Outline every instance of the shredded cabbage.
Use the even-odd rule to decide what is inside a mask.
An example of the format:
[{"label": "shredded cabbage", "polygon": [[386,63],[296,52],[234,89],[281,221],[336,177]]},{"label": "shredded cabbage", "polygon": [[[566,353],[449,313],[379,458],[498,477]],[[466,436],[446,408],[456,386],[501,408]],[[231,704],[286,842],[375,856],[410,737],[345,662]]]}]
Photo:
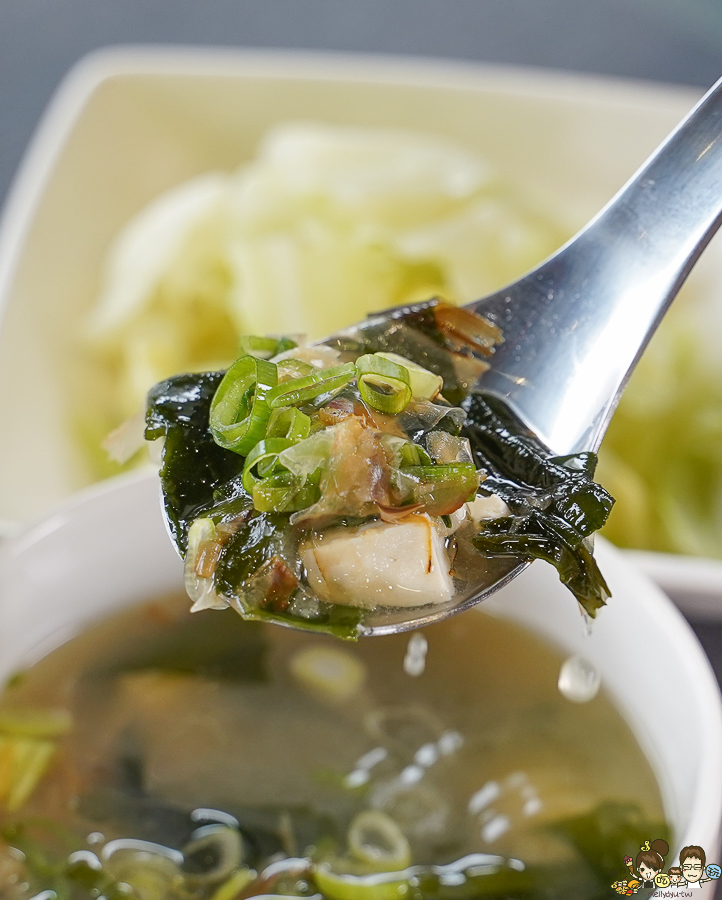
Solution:
[{"label": "shredded cabbage", "polygon": [[618,500],[602,533],[620,546],[717,558],[722,558],[722,376],[719,361],[706,351],[697,317],[701,311],[693,296],[681,297],[663,322],[631,379],[602,444],[596,477]]},{"label": "shredded cabbage", "polygon": [[[105,373],[108,393],[96,399],[94,415],[109,430],[143,407],[148,388],[174,373],[225,368],[234,358],[239,333],[301,332],[314,339],[364,318],[366,313],[441,294],[453,302],[467,302],[511,281],[556,248],[567,235],[497,178],[482,158],[440,137],[393,130],[293,123],[275,127],[261,144],[257,158],[232,174],[205,174],[172,189],[149,204],[120,233],[108,255],[100,295],[87,325],[87,338]],[[85,423],[89,439],[98,442]],[[93,401],[82,398],[84,409]]]}]

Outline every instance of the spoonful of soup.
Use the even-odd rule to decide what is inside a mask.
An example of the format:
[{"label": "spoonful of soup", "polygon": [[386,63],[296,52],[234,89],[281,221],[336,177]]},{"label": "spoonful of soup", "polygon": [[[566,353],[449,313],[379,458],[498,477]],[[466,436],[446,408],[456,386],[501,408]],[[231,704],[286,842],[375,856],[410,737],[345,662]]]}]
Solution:
[{"label": "spoonful of soup", "polygon": [[159,384],[149,394],[146,437],[165,438],[161,473],[163,505],[171,537],[184,558],[186,587],[196,609],[232,607],[242,615],[352,637],[418,628],[475,604],[508,582],[533,558],[547,559],[590,616],[604,603],[609,592],[591,554],[591,536],[604,522],[614,501],[593,479],[595,454],[625,382],[665,311],[717,226],[722,212],[722,85],[718,83],[612,201],[566,246],[518,282],[463,309],[435,301],[380,313],[315,345],[299,347],[288,338],[248,336],[241,339],[238,360],[225,372],[178,375]]}]

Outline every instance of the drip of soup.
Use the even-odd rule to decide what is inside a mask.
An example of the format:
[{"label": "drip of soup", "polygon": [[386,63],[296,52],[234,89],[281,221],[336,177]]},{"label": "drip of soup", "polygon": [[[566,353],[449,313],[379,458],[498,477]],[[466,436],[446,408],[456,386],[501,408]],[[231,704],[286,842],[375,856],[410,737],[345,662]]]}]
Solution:
[{"label": "drip of soup", "polygon": [[556,689],[563,656],[513,624],[476,612],[442,622],[426,632],[429,644],[423,672],[404,672],[409,636],[398,635],[347,645],[329,638],[241,620],[231,612],[187,614],[184,598],[173,596],[142,605],[94,625],[10,680],[0,702],[0,896],[5,900],[53,899],[232,900],[257,896],[313,897],[328,900],[469,900],[473,898],[594,898],[607,891],[624,861],[648,836],[668,836],[656,780],[629,729],[603,692],[586,704],[570,703]]}]

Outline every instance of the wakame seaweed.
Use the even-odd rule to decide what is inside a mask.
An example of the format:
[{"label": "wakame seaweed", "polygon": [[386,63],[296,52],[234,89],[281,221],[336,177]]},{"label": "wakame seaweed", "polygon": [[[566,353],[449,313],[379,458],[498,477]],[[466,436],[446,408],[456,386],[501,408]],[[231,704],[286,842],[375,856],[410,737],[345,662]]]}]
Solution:
[{"label": "wakame seaweed", "polygon": [[556,567],[563,583],[570,589],[590,617],[604,604],[610,592],[591,552],[589,539],[606,521],[615,500],[592,479],[597,455],[588,452],[560,457],[551,456],[542,443],[496,398],[473,393],[463,401],[462,407],[467,413],[465,432],[469,437],[476,465],[486,476],[480,487],[481,494],[494,494],[502,498],[510,509],[511,516],[487,522],[481,532],[472,539],[474,546],[486,555],[545,560]]},{"label": "wakame seaweed", "polygon": [[211,401],[223,377],[223,371],[176,375],[155,385],[148,394],[145,437],[148,441],[165,438],[160,476],[165,508],[173,539],[182,553],[186,551],[188,530],[194,518],[203,510],[214,504],[214,490],[230,480],[242,470],[242,459],[235,454],[225,451],[215,443],[209,429],[208,422]]}]

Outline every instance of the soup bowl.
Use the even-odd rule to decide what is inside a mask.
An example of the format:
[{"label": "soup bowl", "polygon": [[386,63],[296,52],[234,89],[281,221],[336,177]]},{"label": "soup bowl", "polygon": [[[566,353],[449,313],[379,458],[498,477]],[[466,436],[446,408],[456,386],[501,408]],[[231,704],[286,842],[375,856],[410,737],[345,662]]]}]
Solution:
[{"label": "soup bowl", "polygon": [[[656,775],[674,839],[672,854],[687,844],[702,845],[710,862],[717,862],[722,816],[722,710],[719,691],[708,660],[685,620],[665,595],[610,545],[600,539],[596,553],[614,596],[589,630],[551,567],[537,563],[483,605],[483,613],[512,620],[567,654],[578,653],[599,670],[603,688],[628,723]],[[157,475],[141,472],[114,479],[79,493],[49,516],[0,547],[0,679],[37,660],[94,620],[132,604],[175,589],[182,590],[182,566],[165,532],[159,509]],[[711,895],[714,883],[706,884],[699,896]],[[464,615],[483,614],[476,609]]]}]

